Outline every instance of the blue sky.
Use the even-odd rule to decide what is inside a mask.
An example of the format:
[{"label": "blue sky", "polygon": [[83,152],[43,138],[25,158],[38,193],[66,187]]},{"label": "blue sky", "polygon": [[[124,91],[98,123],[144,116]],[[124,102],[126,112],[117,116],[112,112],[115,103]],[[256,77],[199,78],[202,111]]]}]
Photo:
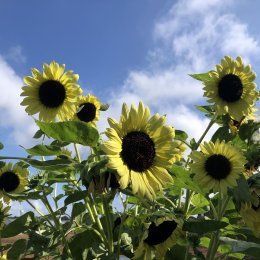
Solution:
[{"label": "blue sky", "polygon": [[206,105],[206,99],[203,98],[202,85],[189,77],[188,74],[204,72],[214,69],[224,55],[229,55],[235,58],[238,54],[247,62],[251,63],[254,70],[259,74],[260,66],[260,40],[259,19],[260,2],[256,0],[177,0],[136,0],[84,1],[52,0],[38,1],[0,0],[0,140],[6,147],[0,154],[21,156],[25,155],[19,144],[29,148],[36,143],[31,137],[37,129],[32,120],[20,105],[21,100],[20,96],[23,76],[31,74],[31,66],[41,69],[43,63],[50,63],[53,59],[59,63],[65,63],[67,67],[80,75],[80,84],[86,94],[91,93],[97,95],[102,102],[111,103],[111,108],[101,116],[98,126],[101,131],[107,127],[106,117],[110,116],[118,119],[123,102],[138,104],[141,99],[155,112],[167,115],[168,123],[189,133],[190,137],[198,138],[208,124],[207,120],[194,110],[194,105]]}]

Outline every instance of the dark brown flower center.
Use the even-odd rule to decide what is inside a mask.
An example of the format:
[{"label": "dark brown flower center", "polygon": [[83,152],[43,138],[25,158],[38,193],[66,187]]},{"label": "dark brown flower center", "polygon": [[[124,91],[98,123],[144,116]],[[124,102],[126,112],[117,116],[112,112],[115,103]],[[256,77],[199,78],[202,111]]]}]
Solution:
[{"label": "dark brown flower center", "polygon": [[6,192],[11,192],[15,190],[19,185],[20,184],[20,180],[18,176],[14,172],[8,171],[3,173],[2,173],[0,177],[0,190],[4,190]]},{"label": "dark brown flower center", "polygon": [[115,175],[115,174],[108,172],[105,175],[105,183],[108,185],[106,186],[112,189],[118,189],[120,186],[120,184],[119,184]]},{"label": "dark brown flower center", "polygon": [[150,137],[145,133],[137,131],[134,131],[129,133],[123,138],[122,145],[121,157],[123,161],[128,167],[131,170],[133,170],[137,172],[143,172],[151,167],[153,163],[155,156],[155,148],[154,143]]},{"label": "dark brown flower center", "polygon": [[64,101],[66,97],[66,92],[64,87],[59,81],[53,80],[48,80],[44,82],[43,82],[39,88],[39,98],[42,104],[47,107],[50,108],[56,108],[60,106]]},{"label": "dark brown flower center", "polygon": [[96,116],[96,108],[94,104],[88,102],[86,103],[81,104],[80,109],[79,107],[79,112],[77,112],[77,117],[82,121],[86,122],[90,122],[94,120]]},{"label": "dark brown flower center", "polygon": [[177,223],[174,221],[164,221],[164,222],[157,226],[156,226],[154,222],[151,223],[148,230],[148,237],[143,241],[146,243],[151,246],[157,245],[161,243],[162,243],[168,239],[176,228],[177,227]]},{"label": "dark brown flower center", "polygon": [[218,94],[220,97],[222,99],[227,102],[231,102],[231,103],[239,100],[243,92],[243,87],[242,83],[240,79],[237,75],[231,74],[227,74],[221,79],[218,85]]},{"label": "dark brown flower center", "polygon": [[230,173],[232,168],[231,169],[231,164],[229,160],[224,156],[220,154],[215,154],[213,155],[212,155],[206,160],[205,165],[205,169],[208,175],[217,180],[225,179]]}]

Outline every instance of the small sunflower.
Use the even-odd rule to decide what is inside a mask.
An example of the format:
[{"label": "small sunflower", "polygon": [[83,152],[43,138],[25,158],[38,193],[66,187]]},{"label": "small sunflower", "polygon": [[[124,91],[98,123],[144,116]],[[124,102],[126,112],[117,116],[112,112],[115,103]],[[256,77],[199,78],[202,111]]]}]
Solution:
[{"label": "small sunflower", "polygon": [[10,201],[10,198],[4,194],[4,192],[12,194],[13,193],[17,194],[23,192],[28,182],[27,178],[29,173],[27,169],[21,167],[16,165],[12,166],[12,165],[13,164],[9,163],[7,165],[0,169],[0,198],[1,196],[6,204]]},{"label": "small sunflower", "polygon": [[175,131],[173,127],[165,126],[165,116],[154,115],[149,120],[150,114],[149,108],[144,106],[142,102],[139,102],[138,110],[133,104],[129,112],[127,104],[123,104],[121,117],[119,124],[116,120],[109,118],[108,120],[110,127],[106,131],[106,135],[110,139],[103,144],[103,149],[106,153],[109,160],[108,167],[117,171],[119,177],[119,181],[121,189],[125,189],[130,183],[132,188],[132,192],[151,199],[155,197],[157,191],[162,191],[163,186],[173,181],[166,168],[179,159],[179,154],[182,153],[179,148],[179,143],[174,142]]},{"label": "small sunflower", "polygon": [[183,239],[184,235],[182,228],[183,223],[182,220],[179,220],[174,217],[160,217],[154,221],[149,224],[139,245],[135,253],[134,259],[150,259],[153,251],[156,259],[163,259],[168,249],[169,249],[176,244],[178,239]]},{"label": "small sunflower", "polygon": [[83,92],[77,83],[79,76],[75,74],[71,70],[64,72],[65,68],[65,64],[60,65],[54,61],[49,64],[51,65],[45,64],[43,66],[43,74],[35,68],[32,69],[32,77],[28,76],[24,77],[24,81],[27,85],[22,88],[23,90],[21,96],[26,96],[21,103],[21,105],[27,106],[25,110],[30,115],[34,114],[39,113],[39,120],[49,122],[55,121],[56,117],[61,121],[64,121],[74,116],[76,110],[73,102],[75,102],[78,95],[79,95]]},{"label": "small sunflower", "polygon": [[259,95],[256,89],[256,83],[252,82],[255,80],[256,76],[255,72],[252,71],[250,65],[244,66],[243,62],[240,56],[235,60],[228,56],[226,56],[221,60],[221,64],[216,65],[216,71],[212,71],[208,74],[210,75],[210,80],[204,81],[204,96],[209,98],[208,102],[215,103],[215,108],[218,115],[223,115],[229,113],[231,117],[237,121],[239,121],[244,117],[254,118],[253,112],[257,110],[254,107],[256,101]]},{"label": "small sunflower", "polygon": [[75,103],[77,110],[75,114],[74,119],[82,121],[89,123],[94,127],[96,126],[96,121],[98,121],[100,113],[99,111],[101,105],[97,97],[92,95],[87,95],[89,96],[83,96],[79,97],[76,103]]},{"label": "small sunflower", "polygon": [[194,179],[201,187],[208,191],[210,191],[212,188],[214,192],[220,192],[226,194],[228,186],[230,188],[237,186],[236,180],[243,171],[246,161],[243,155],[234,147],[230,143],[220,142],[218,139],[215,144],[211,140],[209,143],[205,142],[204,145],[200,144],[201,152],[193,151],[191,155],[193,162],[190,167],[195,174]]}]

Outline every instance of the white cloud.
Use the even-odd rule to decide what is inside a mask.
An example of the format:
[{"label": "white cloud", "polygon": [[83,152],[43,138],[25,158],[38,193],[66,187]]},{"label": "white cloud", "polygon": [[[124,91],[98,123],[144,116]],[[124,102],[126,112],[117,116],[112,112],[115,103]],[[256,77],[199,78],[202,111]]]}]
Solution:
[{"label": "white cloud", "polygon": [[[180,0],[171,7],[170,11],[157,21],[154,26],[154,49],[148,51],[148,56],[149,66],[145,69],[131,71],[121,88],[110,100],[112,106],[108,114],[117,119],[118,119],[123,101],[129,104],[133,103],[137,104],[139,100],[143,100],[145,104],[150,106],[153,112],[159,112],[162,114],[167,114],[168,119],[168,123],[179,129],[186,131],[190,136],[198,139],[205,129],[208,123],[208,119],[198,115],[195,111],[191,109],[191,105],[206,103],[206,98],[203,99],[202,84],[189,77],[188,74],[205,72],[211,70],[220,60],[224,55],[229,55],[235,57],[240,54],[246,61],[251,61],[260,51],[258,40],[251,35],[246,24],[242,23],[236,15],[231,13],[227,13],[227,6],[232,6],[233,0],[227,0],[224,5],[222,0],[214,0],[210,1],[196,0],[192,1],[184,0]],[[104,127],[104,123],[99,124]]]},{"label": "white cloud", "polygon": [[11,47],[7,53],[8,54],[4,55],[4,58],[7,60],[13,61],[17,63],[25,63],[26,61],[26,57],[24,55],[22,51],[22,47],[18,45],[18,46]]},{"label": "white cloud", "polygon": [[0,121],[1,129],[10,129],[9,134],[9,138],[14,139],[15,143],[19,144],[24,145],[31,143],[32,136],[37,129],[32,119],[28,116],[24,110],[24,107],[19,106],[22,100],[20,95],[23,84],[22,80],[8,64],[0,55],[0,90],[1,94],[0,103]]}]

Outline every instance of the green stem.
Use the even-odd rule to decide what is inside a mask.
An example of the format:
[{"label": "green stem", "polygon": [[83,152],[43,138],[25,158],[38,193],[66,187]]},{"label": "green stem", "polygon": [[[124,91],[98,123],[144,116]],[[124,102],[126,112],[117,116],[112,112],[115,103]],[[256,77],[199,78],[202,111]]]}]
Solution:
[{"label": "green stem", "polygon": [[76,143],[74,143],[74,146],[76,154],[77,159],[80,164],[81,162],[81,158],[78,147]]},{"label": "green stem", "polygon": [[46,220],[53,229],[55,229],[55,228],[48,218],[38,209],[28,200],[25,200],[36,212]]},{"label": "green stem", "polygon": [[[219,245],[219,241],[220,231],[218,230],[212,234],[210,244],[208,250],[207,257],[206,255],[206,260],[213,260],[217,251]],[[216,220],[220,221],[224,215],[228,204],[230,199],[230,197],[228,196],[223,199],[222,195],[223,194],[219,193],[218,203],[217,216]]]},{"label": "green stem", "polygon": [[177,207],[175,203],[171,200],[165,196],[163,196],[163,200],[164,199],[169,202],[172,206],[174,208],[176,208]]},{"label": "green stem", "polygon": [[126,210],[128,202],[128,197],[127,195],[125,201],[124,202],[121,192],[119,192],[119,195],[122,202],[124,208],[121,221],[119,229],[118,240],[117,238],[118,243],[117,254],[117,259],[119,260],[120,258],[120,250],[121,240],[121,236],[123,224],[126,218]]},{"label": "green stem", "polygon": [[107,235],[109,247],[109,253],[112,254],[114,250],[113,239],[113,233],[112,228],[113,222],[112,224],[111,216],[107,199],[103,196],[102,197],[103,204],[104,206],[105,216],[107,227],[107,231],[108,237]]},{"label": "green stem", "polygon": [[68,255],[72,260],[73,258],[73,257],[68,244],[67,242],[63,228],[56,216],[49,202],[46,194],[43,188],[42,190],[43,194],[43,198],[42,199],[47,209],[51,215],[56,226],[56,227],[60,232],[62,237],[62,241],[66,249]]}]

